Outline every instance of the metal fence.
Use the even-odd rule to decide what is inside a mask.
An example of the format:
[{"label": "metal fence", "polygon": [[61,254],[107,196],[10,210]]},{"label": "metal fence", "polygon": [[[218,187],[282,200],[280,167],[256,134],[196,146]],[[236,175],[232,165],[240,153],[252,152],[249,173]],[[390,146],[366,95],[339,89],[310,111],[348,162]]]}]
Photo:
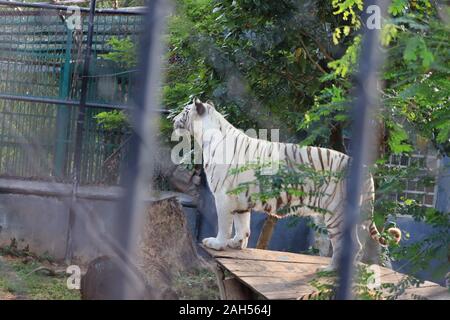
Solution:
[{"label": "metal fence", "polygon": [[409,155],[391,155],[388,160],[387,167],[407,168],[413,165],[421,170],[417,173],[417,178],[403,179],[404,186],[402,192],[397,192],[389,195],[391,200],[401,202],[405,199],[413,199],[422,206],[434,208],[436,204],[438,184],[429,182],[426,186],[422,181],[424,176],[428,176],[436,181],[437,176],[440,165],[440,159],[434,154],[427,154],[416,153]]},{"label": "metal fence", "polygon": [[115,184],[119,182],[118,167],[122,162],[125,148],[118,149],[128,137],[125,130],[107,130],[97,123],[94,115],[109,109],[124,109],[129,104],[135,70],[129,70],[100,56],[112,50],[107,41],[113,37],[121,39],[128,38],[135,40],[139,35],[142,19],[141,11],[101,10],[96,11],[93,29],[92,47],[87,84],[87,101],[81,142],[76,142],[76,126],[83,79],[82,72],[87,44],[88,23],[87,10],[81,9],[81,30],[71,30],[66,22],[73,13],[65,7],[0,1],[0,176],[62,181],[71,181],[73,177],[76,143],[81,144],[79,182],[84,184],[99,183]]}]

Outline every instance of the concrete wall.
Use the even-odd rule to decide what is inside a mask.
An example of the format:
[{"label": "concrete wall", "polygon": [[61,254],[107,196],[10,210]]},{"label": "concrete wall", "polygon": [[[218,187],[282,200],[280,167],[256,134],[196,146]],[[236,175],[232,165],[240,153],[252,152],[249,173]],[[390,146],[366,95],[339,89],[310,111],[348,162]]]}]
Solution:
[{"label": "concrete wall", "polygon": [[[6,179],[0,179],[0,246],[8,245],[13,238],[17,240],[21,249],[28,245],[31,252],[41,255],[47,254],[56,259],[61,260],[65,258],[68,240],[70,202],[72,186],[66,184]],[[74,262],[85,263],[103,254],[107,254],[109,249],[108,242],[112,241],[111,236],[118,212],[117,208],[122,194],[122,189],[115,187],[80,187],[74,209],[74,219],[72,227],[71,238]],[[197,233],[198,214],[195,209],[186,207],[185,211],[193,234]],[[187,206],[191,206],[190,199],[183,195],[169,192],[165,192],[154,198],[146,199],[150,201],[158,200],[166,197],[175,196],[179,197],[181,203]]]},{"label": "concrete wall", "polygon": [[[13,238],[17,240],[20,248],[28,245],[31,252],[41,255],[47,254],[56,259],[61,260],[65,258],[68,240],[69,222],[69,212],[71,204],[72,186],[67,184],[32,181],[25,181],[9,179],[0,179],[0,245],[8,245]],[[74,206],[75,218],[72,228],[74,259],[85,262],[99,255],[102,245],[99,237],[106,235],[112,226],[116,212],[115,208],[117,200],[120,196],[120,189],[108,187],[109,188],[81,187],[78,194],[79,198]]]},{"label": "concrete wall", "polygon": [[13,238],[17,240],[21,246],[29,245],[31,250],[39,254],[48,253],[57,258],[64,258],[65,252],[66,240],[68,221],[68,206],[64,201],[55,197],[45,197],[33,195],[15,194],[0,194],[0,245],[8,245]]}]

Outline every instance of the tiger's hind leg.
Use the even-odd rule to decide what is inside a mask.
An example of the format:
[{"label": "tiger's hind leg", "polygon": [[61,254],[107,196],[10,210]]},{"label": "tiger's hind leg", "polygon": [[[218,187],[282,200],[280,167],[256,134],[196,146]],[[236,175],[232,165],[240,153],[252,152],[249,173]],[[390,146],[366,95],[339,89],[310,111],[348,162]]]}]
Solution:
[{"label": "tiger's hind leg", "polygon": [[[320,256],[329,257],[333,256],[332,255],[332,249],[330,240],[327,234],[323,232],[320,230],[314,230],[314,242],[312,246],[313,248],[314,249],[318,251]],[[319,227],[323,227],[325,224],[324,220],[324,216],[321,214],[317,215],[315,215],[311,217],[312,221],[315,225]]]},{"label": "tiger's hind leg", "polygon": [[234,223],[235,233],[234,237],[228,241],[228,247],[236,249],[244,249],[247,247],[250,234],[250,212],[246,212],[244,213],[235,213],[233,219]]},{"label": "tiger's hind leg", "polygon": [[319,268],[318,272],[319,271],[336,271],[338,267],[339,259],[341,252],[342,239],[342,235],[340,234],[331,234],[330,237],[331,242],[333,251],[330,264],[324,267]]},{"label": "tiger's hind leg", "polygon": [[[333,255],[332,253],[331,261],[329,265],[320,269],[322,271],[337,271],[339,264],[339,260],[341,256],[342,252],[346,248],[343,248],[343,231],[340,227],[340,229],[334,231],[334,233],[330,232],[330,238],[333,250]],[[356,251],[355,260],[359,261],[363,252],[363,247],[359,239],[357,230],[358,228],[357,226],[354,230],[353,236]]]}]

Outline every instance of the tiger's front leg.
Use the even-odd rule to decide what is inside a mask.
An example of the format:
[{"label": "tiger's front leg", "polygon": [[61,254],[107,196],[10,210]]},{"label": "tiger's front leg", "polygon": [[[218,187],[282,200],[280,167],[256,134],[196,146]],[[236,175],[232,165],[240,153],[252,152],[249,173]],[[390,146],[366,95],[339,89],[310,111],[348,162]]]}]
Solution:
[{"label": "tiger's front leg", "polygon": [[247,248],[249,236],[250,236],[250,212],[246,212],[242,213],[235,213],[233,220],[234,220],[235,234],[233,238],[228,241],[228,247],[236,249],[243,249]]},{"label": "tiger's front leg", "polygon": [[231,213],[231,204],[226,197],[219,197],[215,195],[216,208],[218,219],[218,233],[216,237],[212,237],[203,239],[202,243],[207,247],[216,250],[224,250],[227,246],[232,234],[233,215]]}]

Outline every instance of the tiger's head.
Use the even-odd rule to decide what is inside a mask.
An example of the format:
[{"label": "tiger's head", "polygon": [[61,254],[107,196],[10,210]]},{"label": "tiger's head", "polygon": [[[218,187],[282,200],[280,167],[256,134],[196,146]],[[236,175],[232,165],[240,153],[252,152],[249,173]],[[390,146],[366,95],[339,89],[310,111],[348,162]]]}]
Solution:
[{"label": "tiger's head", "polygon": [[209,101],[205,103],[201,102],[199,98],[194,98],[192,103],[185,106],[183,110],[177,115],[173,119],[173,124],[175,132],[181,134],[182,130],[187,130],[191,135],[195,135],[195,131],[196,129],[194,123],[203,123],[206,118],[212,113],[211,110],[215,110],[213,104]]}]

